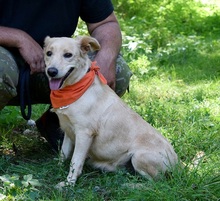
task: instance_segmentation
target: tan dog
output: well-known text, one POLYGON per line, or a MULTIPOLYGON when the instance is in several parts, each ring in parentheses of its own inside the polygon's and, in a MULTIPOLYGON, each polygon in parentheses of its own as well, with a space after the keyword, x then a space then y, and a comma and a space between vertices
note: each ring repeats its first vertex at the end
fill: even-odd
MULTIPOLYGON (((63 107, 51 109, 58 115, 61 127, 65 131, 65 135, 61 151, 62 158, 65 159, 72 156, 69 173, 67 177, 67 183, 74 185, 78 177, 81 173, 86 158, 88 157, 93 166, 107 171, 115 171, 117 167, 123 165, 130 160, 135 170, 142 175, 154 179, 159 177, 160 173, 164 173, 177 163, 177 156, 169 142, 157 131, 124 103, 108 85, 102 83, 97 75, 96 75, 93 83, 78 100, 63 107)), ((88 51, 93 50, 98 50, 100 47, 99 43, 92 37, 85 36, 74 39, 70 38, 46 38, 44 51, 46 67, 46 73, 49 79, 51 89, 60 90, 81 80, 89 70, 91 62, 87 55, 88 51)), ((66 185, 66 182, 61 182, 60 186, 66 185)))

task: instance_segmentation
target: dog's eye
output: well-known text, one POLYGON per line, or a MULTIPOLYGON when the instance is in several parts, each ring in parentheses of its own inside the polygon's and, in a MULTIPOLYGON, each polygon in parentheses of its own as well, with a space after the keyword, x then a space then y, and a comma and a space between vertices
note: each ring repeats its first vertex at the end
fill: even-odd
POLYGON ((68 58, 72 57, 72 53, 65 53, 63 56, 66 58, 68 58))
POLYGON ((47 50, 46 55, 50 57, 52 55, 52 51, 48 51, 47 50))

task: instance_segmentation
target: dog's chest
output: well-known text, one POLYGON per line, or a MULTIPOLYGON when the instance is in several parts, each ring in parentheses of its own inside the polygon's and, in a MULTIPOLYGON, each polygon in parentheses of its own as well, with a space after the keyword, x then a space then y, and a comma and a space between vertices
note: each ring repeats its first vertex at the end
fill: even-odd
POLYGON ((75 135, 74 134, 74 122, 72 118, 67 115, 63 113, 59 112, 56 112, 56 113, 58 116, 61 129, 72 138, 71 136, 75 135))

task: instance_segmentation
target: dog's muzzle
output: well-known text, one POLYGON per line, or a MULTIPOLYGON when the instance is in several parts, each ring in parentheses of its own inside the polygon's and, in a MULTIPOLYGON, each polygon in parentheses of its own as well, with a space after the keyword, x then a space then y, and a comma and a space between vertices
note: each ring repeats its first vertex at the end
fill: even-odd
POLYGON ((51 68, 48 68, 47 73, 49 76, 53 78, 54 77, 58 74, 58 72, 57 68, 53 67, 49 67, 51 68))
POLYGON ((50 89, 52 90, 56 90, 60 88, 65 80, 66 78, 67 80, 67 78, 75 68, 74 67, 70 67, 70 68, 66 74, 62 77, 57 77, 59 72, 57 68, 53 67, 49 67, 47 70, 47 74, 49 78, 50 77, 49 81, 50 89))

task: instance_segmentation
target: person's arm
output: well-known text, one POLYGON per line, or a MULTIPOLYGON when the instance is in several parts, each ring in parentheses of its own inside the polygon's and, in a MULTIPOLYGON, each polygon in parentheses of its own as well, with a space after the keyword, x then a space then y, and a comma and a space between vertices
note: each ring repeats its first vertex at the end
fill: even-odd
POLYGON ((95 59, 100 67, 101 72, 107 80, 109 86, 114 90, 115 88, 116 63, 116 59, 119 53, 121 46, 122 42, 122 38, 120 28, 117 20, 113 12, 111 15, 110 15, 104 20, 98 23, 87 23, 88 30, 91 36, 97 39, 101 45, 101 49, 97 54, 95 58, 95 59))
POLYGON ((13 28, 4 27, 0 26, 0 46, 11 47, 17 48, 19 51, 21 55, 30 67, 31 71, 31 73, 38 72, 43 72, 45 67, 43 56, 43 51, 39 44, 30 36, 28 34, 21 30, 13 28))

